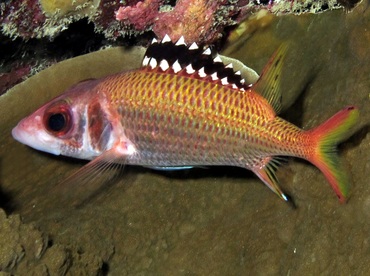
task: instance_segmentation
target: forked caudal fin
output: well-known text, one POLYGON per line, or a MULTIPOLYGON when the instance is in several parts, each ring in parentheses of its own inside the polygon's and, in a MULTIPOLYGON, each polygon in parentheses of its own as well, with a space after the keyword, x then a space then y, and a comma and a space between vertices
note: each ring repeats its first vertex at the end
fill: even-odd
POLYGON ((352 106, 348 106, 337 113, 321 125, 309 132, 312 136, 314 141, 316 141, 316 147, 312 156, 308 157, 308 160, 320 169, 320 170, 325 176, 339 198, 340 202, 344 203, 348 195, 349 185, 349 180, 345 170, 343 168, 336 151, 336 145, 345 139, 351 134, 351 130, 358 120, 359 116, 359 112, 357 108, 352 106))

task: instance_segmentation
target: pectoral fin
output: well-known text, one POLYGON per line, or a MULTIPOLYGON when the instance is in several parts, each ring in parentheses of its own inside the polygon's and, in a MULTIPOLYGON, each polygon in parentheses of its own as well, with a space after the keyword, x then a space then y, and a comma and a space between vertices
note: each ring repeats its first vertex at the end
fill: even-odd
POLYGON ((62 198, 60 200, 65 204, 75 206, 79 206, 103 187, 112 182, 115 181, 122 171, 126 163, 126 158, 132 154, 132 149, 125 149, 119 146, 106 151, 102 154, 91 161, 61 182, 57 184, 56 189, 62 198))

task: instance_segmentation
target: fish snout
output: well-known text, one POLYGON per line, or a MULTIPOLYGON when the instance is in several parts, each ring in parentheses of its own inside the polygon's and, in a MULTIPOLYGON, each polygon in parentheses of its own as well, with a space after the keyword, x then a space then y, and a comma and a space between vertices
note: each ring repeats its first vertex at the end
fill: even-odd
POLYGON ((50 153, 56 155, 60 155, 60 143, 57 142, 54 137, 51 137, 41 126, 41 117, 37 116, 30 121, 28 117, 19 122, 17 126, 12 129, 12 134, 13 138, 19 142, 35 149, 50 153))

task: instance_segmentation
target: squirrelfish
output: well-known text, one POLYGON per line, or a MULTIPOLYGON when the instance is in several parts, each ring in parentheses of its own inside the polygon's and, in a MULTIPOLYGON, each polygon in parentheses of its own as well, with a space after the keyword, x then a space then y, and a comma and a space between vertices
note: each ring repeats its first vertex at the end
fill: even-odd
POLYGON ((189 47, 182 38, 175 43, 167 35, 162 41, 154 40, 147 50, 141 68, 116 74, 99 79, 84 81, 70 88, 66 92, 42 106, 32 114, 19 122, 12 132, 13 137, 20 142, 41 151, 83 159, 92 160, 75 174, 75 179, 92 178, 107 168, 115 168, 116 164, 140 165, 157 169, 185 169, 198 166, 237 166, 251 170, 274 192, 286 202, 289 198, 279 187, 275 172, 280 156, 291 156, 306 159, 318 168, 325 176, 342 203, 348 195, 348 178, 336 152, 336 145, 347 137, 359 118, 359 110, 353 106, 346 107, 318 127, 305 131, 277 116, 281 108, 281 95, 279 85, 284 57, 287 51, 285 46, 280 47, 272 57, 255 84, 246 84, 239 71, 234 70, 233 63, 224 64, 219 56, 209 49, 192 43, 189 47))

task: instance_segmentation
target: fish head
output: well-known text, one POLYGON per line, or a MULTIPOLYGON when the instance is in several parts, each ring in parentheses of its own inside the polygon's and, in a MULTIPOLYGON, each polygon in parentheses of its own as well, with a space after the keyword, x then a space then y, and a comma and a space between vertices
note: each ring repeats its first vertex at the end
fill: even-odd
POLYGON ((17 126, 13 128, 12 133, 13 138, 22 143, 35 149, 56 155, 62 155, 84 159, 91 159, 99 154, 95 148, 91 146, 91 140, 89 135, 88 122, 88 118, 89 107, 96 97, 94 91, 97 83, 93 80, 89 80, 80 83, 72 87, 60 96, 57 97, 42 106, 30 115, 19 122, 17 126))

